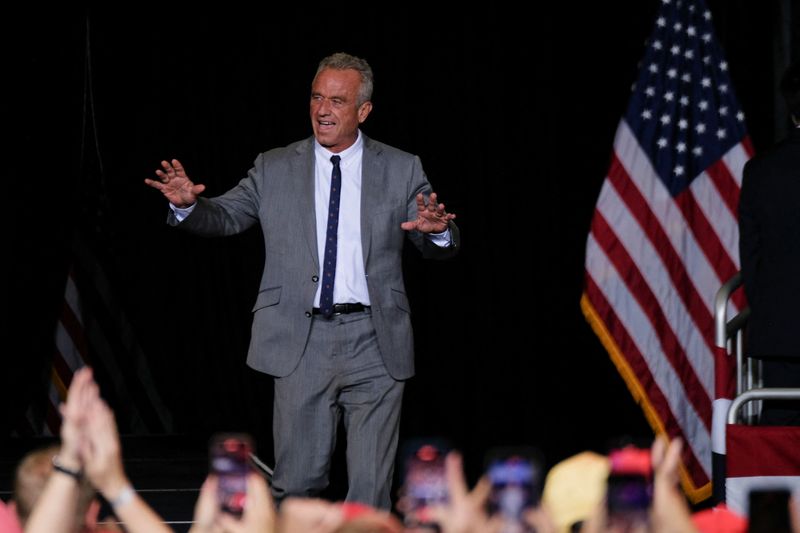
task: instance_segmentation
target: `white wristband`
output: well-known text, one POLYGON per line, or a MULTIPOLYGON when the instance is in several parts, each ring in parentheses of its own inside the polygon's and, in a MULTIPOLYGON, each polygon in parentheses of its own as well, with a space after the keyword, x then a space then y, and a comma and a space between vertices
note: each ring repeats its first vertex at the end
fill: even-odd
POLYGON ((130 485, 126 485, 117 495, 114 499, 107 500, 111 507, 115 509, 129 503, 134 499, 135 493, 134 489, 130 485))

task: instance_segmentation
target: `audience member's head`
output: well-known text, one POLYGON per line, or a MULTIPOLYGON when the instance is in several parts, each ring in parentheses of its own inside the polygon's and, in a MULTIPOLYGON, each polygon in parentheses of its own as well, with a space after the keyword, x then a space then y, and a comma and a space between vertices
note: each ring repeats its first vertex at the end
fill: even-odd
MULTIPOLYGON (((14 482, 13 497, 17 514, 22 525, 25 525, 36 502, 42 493, 49 478, 53 471, 52 458, 58 454, 60 448, 57 444, 32 451, 25 456, 16 469, 14 482)), ((75 516, 75 530, 95 524, 100 505, 95 499, 95 492, 87 480, 82 479, 75 516)))
POLYGON ((610 469, 609 458, 593 452, 587 451, 568 458, 553 466, 546 477, 542 499, 559 533, 568 533, 593 516, 604 500, 607 480, 610 469))
POLYGON ((725 504, 720 504, 712 508, 702 510, 697 512, 692 515, 692 521, 697 529, 702 533, 746 533, 748 530, 748 522, 746 518, 741 516, 727 508, 725 504))

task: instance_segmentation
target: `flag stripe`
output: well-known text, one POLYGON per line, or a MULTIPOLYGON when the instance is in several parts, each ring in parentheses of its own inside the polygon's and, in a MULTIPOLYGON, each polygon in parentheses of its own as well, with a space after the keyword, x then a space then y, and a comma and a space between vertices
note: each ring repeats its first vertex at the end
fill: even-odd
POLYGON ((613 303, 608 300, 602 289, 589 274, 586 279, 586 296, 595 312, 602 320, 603 325, 618 348, 621 357, 613 360, 617 366, 626 365, 630 372, 622 372, 635 397, 646 404, 648 417, 656 432, 680 437, 688 444, 684 448, 686 471, 695 488, 708 484, 710 467, 701 463, 697 457, 703 457, 703 449, 698 453, 694 446, 699 442, 682 429, 686 426, 677 419, 669 405, 669 397, 663 393, 642 352, 638 349, 636 341, 629 334, 631 330, 620 318, 613 303))
MULTIPOLYGON (((611 262, 633 298, 638 302, 639 306, 636 312, 642 313, 644 319, 648 321, 648 325, 640 324, 638 328, 645 328, 652 333, 648 337, 648 348, 644 353, 660 353, 680 377, 675 383, 685 389, 681 392, 688 398, 706 429, 710 431, 711 409, 709 393, 703 392, 706 388, 700 381, 688 363, 687 357, 657 299, 649 287, 636 263, 617 239, 625 234, 614 234, 603 215, 603 204, 601 200, 593 223, 592 234, 611 262)), ((709 381, 707 388, 709 392, 712 385, 709 381)), ((640 241, 642 246, 646 246, 645 241, 640 241)), ((624 209, 617 212, 624 213, 624 209)))
POLYGON ((80 305, 78 293, 73 277, 75 273, 71 271, 66 280, 64 299, 56 331, 56 345, 60 354, 64 357, 66 363, 73 372, 85 365, 88 360, 88 351, 84 334, 84 327, 80 315, 80 305))
POLYGON ((718 280, 717 288, 723 284, 720 280, 729 280, 738 270, 719 240, 711 225, 697 203, 691 188, 685 190, 675 198, 676 204, 688 222, 688 226, 695 236, 698 243, 714 269, 718 280))
POLYGON ((745 426, 737 424, 728 424, 727 429, 727 449, 728 461, 727 478, 758 476, 800 476, 800 427, 788 426, 745 426))
MULTIPOLYGON (((694 186, 702 184, 705 186, 712 183, 715 188, 714 194, 708 194, 704 196, 695 191, 695 196, 714 200, 714 202, 708 202, 702 207, 708 216, 711 207, 719 205, 718 200, 723 199, 722 205, 728 208, 729 215, 735 219, 738 212, 738 202, 739 198, 738 189, 740 185, 736 181, 732 173, 725 163, 724 158, 710 165, 706 170, 709 180, 695 180, 692 185, 692 188, 699 188, 694 186)), ((729 250, 729 254, 736 264, 738 256, 735 246, 733 248, 726 246, 729 250)), ((714 215, 708 217, 711 222, 718 220, 714 215)), ((722 228, 726 230, 730 227, 732 227, 729 223, 722 228)), ((722 219, 726 222, 730 221, 722 219)))
MULTIPOLYGON (((730 268, 733 273, 720 279, 727 281, 739 268, 738 239, 738 209, 739 185, 732 176, 729 169, 723 162, 724 159, 712 165, 699 178, 693 181, 689 189, 698 209, 704 214, 703 218, 713 230, 713 234, 706 237, 712 240, 714 245, 718 243, 730 261, 730 268)), ((736 293, 733 299, 736 308, 741 309, 746 305, 742 293, 736 293)), ((735 148, 741 145, 737 144, 735 148)))
POLYGON ((723 176, 729 172, 720 161, 713 165, 697 179, 693 181, 689 189, 698 209, 703 213, 704 219, 712 229, 715 241, 719 243, 732 265, 734 271, 738 270, 738 232, 736 216, 736 206, 731 212, 731 206, 727 205, 728 201, 738 201, 738 189, 727 194, 727 196, 735 196, 735 200, 722 197, 718 189, 718 185, 725 185, 731 187, 736 187, 734 180, 728 180, 723 176), (715 175, 719 182, 725 181, 727 183, 714 183, 715 175))
POLYGON ((752 490, 763 490, 788 489, 792 492, 796 493, 800 493, 800 477, 792 476, 755 476, 751 477, 739 477, 726 479, 726 504, 728 508, 742 516, 749 516, 749 495, 752 490))
MULTIPOLYGON (((708 357, 714 348, 713 341, 714 321, 713 316, 691 279, 675 249, 671 244, 664 229, 648 206, 646 200, 636 186, 629 186, 632 181, 615 154, 608 177, 609 182, 613 185, 646 234, 640 237, 641 242, 648 241, 655 249, 661 259, 661 265, 667 272, 663 279, 671 280, 673 287, 666 295, 669 299, 676 293, 694 322, 680 329, 692 339, 690 343, 693 347, 698 336, 708 349, 698 346, 688 351, 702 358, 708 357)), ((705 365, 694 363, 694 367, 702 377, 706 390, 711 392, 710 383, 712 369, 707 361, 705 365)), ((649 257, 642 257, 636 262, 647 265, 651 262, 649 257)), ((672 324, 678 321, 671 319, 672 324)), ((602 196, 598 203, 602 201, 602 196)))
MULTIPOLYGON (((722 159, 736 185, 737 189, 741 187, 742 182, 744 165, 753 156, 752 147, 749 139, 746 135, 742 140, 731 148, 728 152, 723 155, 722 159)), ((735 212, 738 217, 738 199, 737 199, 735 212)))
MULTIPOLYGON (((69 366, 64 358, 57 352, 53 359, 51 380, 58 379, 58 383, 62 385, 64 394, 60 394, 63 392, 56 387, 59 393, 58 396, 62 401, 65 397, 65 392, 71 382, 72 375, 75 370, 69 366)), ((52 381, 53 385, 57 385, 55 381, 52 381)))
POLYGON ((69 326, 64 323, 63 312, 62 317, 56 325, 55 338, 56 349, 58 356, 62 359, 61 363, 72 372, 84 365, 83 356, 80 349, 76 345, 75 339, 70 331, 69 326))
MULTIPOLYGON (((754 146, 753 148, 752 142, 748 135, 746 135, 742 142, 743 147, 746 153, 746 159, 747 159, 752 158, 755 153, 754 146)), ((742 172, 741 172, 737 173, 738 178, 738 182, 741 186, 742 175, 742 172)), ((742 165, 742 170, 743 172, 743 166, 746 161, 742 165)))
MULTIPOLYGON (((679 268, 683 268, 694 286, 698 291, 709 314, 713 316, 714 310, 713 304, 716 291, 708 288, 721 286, 720 279, 696 240, 681 212, 659 178, 627 123, 623 119, 619 125, 614 145, 614 151, 630 179, 642 193, 650 210, 656 218, 668 237, 670 243, 680 259, 679 268)), ((677 284, 678 289, 683 288, 677 284)))
POLYGON ((66 399, 69 385, 71 381, 71 375, 69 375, 69 381, 64 381, 54 368, 51 371, 51 387, 50 396, 53 405, 57 407, 62 402, 66 399))
MULTIPOLYGON (((646 277, 649 290, 648 305, 644 306, 658 316, 654 317, 656 327, 663 320, 677 336, 675 340, 681 348, 676 351, 673 365, 678 371, 688 362, 687 371, 695 375, 687 376, 692 385, 698 385, 697 396, 707 403, 713 392, 713 354, 705 338, 698 333, 697 327, 685 306, 686 294, 681 298, 675 298, 676 288, 669 283, 670 275, 662 262, 657 260, 658 241, 648 239, 618 196, 614 188, 603 189, 597 204, 598 222, 604 225, 604 230, 614 237, 607 243, 613 246, 615 239, 619 239, 623 244, 630 258, 623 266, 617 265, 619 272, 625 272, 624 268, 637 270, 646 277), (611 225, 617 228, 616 234, 611 231, 611 225)), ((706 314, 705 326, 713 329, 713 320, 706 314)), ((610 253, 610 248, 604 244, 605 253, 610 253)))
POLYGON ((587 269, 588 279, 603 281, 597 287, 613 311, 616 329, 609 329, 643 388, 651 397, 663 395, 667 402, 654 405, 659 416, 666 421, 675 422, 665 425, 670 434, 677 430, 686 435, 686 441, 702 466, 702 471, 708 476, 710 472, 710 432, 690 403, 683 405, 682 399, 686 398, 685 387, 661 350, 657 332, 653 330, 650 322, 623 280, 594 238, 590 233, 587 248, 587 269), (703 459, 709 464, 702 464, 703 459))
POLYGON ((48 402, 45 415, 45 425, 44 429, 52 435, 58 435, 60 431, 61 419, 59 408, 60 404, 66 399, 67 393, 67 386, 58 374, 54 367, 51 371, 51 379, 48 394, 48 402))

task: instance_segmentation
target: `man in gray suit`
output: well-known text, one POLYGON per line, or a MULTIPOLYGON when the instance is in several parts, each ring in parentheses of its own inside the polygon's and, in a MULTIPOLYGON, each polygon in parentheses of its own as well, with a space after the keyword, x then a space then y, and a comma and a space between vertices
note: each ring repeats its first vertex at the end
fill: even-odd
POLYGON ((313 137, 260 154, 246 177, 224 195, 209 199, 199 196, 206 187, 192 182, 178 160, 163 161, 155 179, 144 182, 161 191, 171 204, 169 223, 205 236, 233 235, 260 223, 265 243, 265 262, 254 313, 248 365, 275 378, 274 416, 275 466, 272 489, 278 500, 290 495, 311 496, 326 488, 338 422, 342 416, 347 435, 348 499, 389 509, 404 381, 414 374, 412 329, 400 263, 405 235, 428 257, 448 258, 460 247, 458 229, 426 179, 419 158, 366 137, 359 129, 371 111, 372 70, 364 60, 339 52, 322 60, 312 83, 310 109, 313 137))

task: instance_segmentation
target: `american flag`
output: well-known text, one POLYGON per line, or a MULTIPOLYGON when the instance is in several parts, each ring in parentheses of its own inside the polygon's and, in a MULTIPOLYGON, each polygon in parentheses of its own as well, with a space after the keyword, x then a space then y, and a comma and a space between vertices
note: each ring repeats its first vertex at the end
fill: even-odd
POLYGON ((103 396, 111 405, 121 432, 139 434, 173 432, 172 414, 162 400, 150 371, 148 359, 138 342, 137 334, 116 294, 125 281, 107 277, 105 265, 113 264, 114 228, 109 214, 112 210, 96 124, 97 120, 94 96, 91 54, 90 22, 87 15, 84 66, 84 93, 80 156, 80 171, 76 176, 76 195, 81 198, 74 223, 69 273, 66 279, 62 308, 56 325, 54 350, 46 398, 34 397, 25 417, 14 431, 21 435, 58 435, 61 419, 58 407, 65 399, 74 372, 85 365, 91 365, 103 396))
POLYGON ((76 284, 74 268, 70 270, 66 280, 61 310, 55 327, 54 348, 47 389, 47 400, 43 406, 37 397, 27 409, 25 423, 16 428, 16 433, 25 436, 59 436, 61 421, 59 405, 66 400, 67 392, 75 371, 88 364, 89 351, 86 339, 80 294, 76 284))
MULTIPOLYGON (((719 287, 739 271, 737 209, 743 166, 752 155, 743 115, 734 96, 727 64, 713 34, 711 14, 702 0, 662 0, 626 113, 621 119, 614 140, 610 166, 598 200, 587 241, 582 309, 657 434, 683 438, 685 443, 681 475, 684 489, 694 502, 711 495, 712 431, 712 404, 715 399, 714 299, 719 287)), ((731 316, 746 305, 741 294, 734 294, 731 316)))
POLYGON ((49 391, 49 399, 43 431, 44 435, 58 435, 60 426, 59 404, 66 400, 67 390, 71 382, 73 373, 87 364, 88 350, 84 330, 81 308, 80 296, 75 283, 75 273, 71 270, 66 281, 63 306, 56 326, 55 339, 55 346, 49 391))
POLYGON ((85 239, 78 232, 73 242, 73 264, 66 280, 62 307, 55 330, 55 343, 46 402, 36 397, 27 410, 25 421, 20 423, 16 429, 17 434, 25 436, 58 435, 60 426, 59 404, 64 401, 74 372, 85 365, 91 365, 104 397, 113 406, 121 432, 137 434, 168 433, 173 430, 171 413, 161 399, 149 367, 148 360, 138 342, 136 333, 115 295, 115 288, 106 276, 97 256, 93 253, 85 239))

